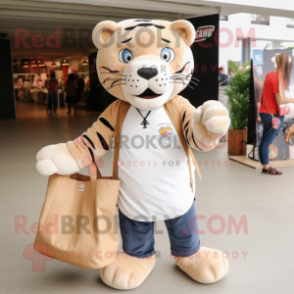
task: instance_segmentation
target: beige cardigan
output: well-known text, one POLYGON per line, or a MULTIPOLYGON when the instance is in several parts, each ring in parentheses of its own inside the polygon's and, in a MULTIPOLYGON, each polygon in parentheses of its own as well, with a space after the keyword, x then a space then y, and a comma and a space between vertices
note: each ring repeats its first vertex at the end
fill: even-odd
MULTIPOLYGON (((73 141, 67 142, 67 145, 72 155, 75 159, 79 167, 83 168, 91 164, 93 157, 98 165, 102 156, 111 148, 111 144, 114 136, 116 137, 116 146, 119 146, 118 141, 120 137, 121 129, 124 119, 130 106, 130 103, 120 100, 116 100, 105 110, 87 131, 73 141)), ((193 176, 191 166, 190 155, 192 159, 199 176, 201 180, 201 175, 196 161, 191 151, 190 147, 200 151, 207 151, 212 148, 204 145, 194 136, 192 127, 193 115, 196 109, 190 103, 187 99, 186 99, 178 95, 164 105, 166 111, 174 127, 177 132, 188 159, 190 173, 191 185, 193 190, 193 176)), ((114 177, 117 177, 117 164, 114 164, 114 177)), ((118 153, 118 148, 114 159, 114 163, 117 163, 118 153)))

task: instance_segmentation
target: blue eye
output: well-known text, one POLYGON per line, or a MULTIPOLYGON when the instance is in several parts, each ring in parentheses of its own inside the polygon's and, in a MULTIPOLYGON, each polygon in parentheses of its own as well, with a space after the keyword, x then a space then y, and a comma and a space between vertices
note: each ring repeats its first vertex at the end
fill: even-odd
POLYGON ((131 51, 128 49, 124 49, 120 51, 119 54, 119 60, 123 63, 128 63, 133 59, 133 55, 131 51))
POLYGON ((166 62, 171 62, 173 61, 175 56, 174 52, 171 48, 165 47, 167 48, 163 48, 160 55, 162 60, 166 62))

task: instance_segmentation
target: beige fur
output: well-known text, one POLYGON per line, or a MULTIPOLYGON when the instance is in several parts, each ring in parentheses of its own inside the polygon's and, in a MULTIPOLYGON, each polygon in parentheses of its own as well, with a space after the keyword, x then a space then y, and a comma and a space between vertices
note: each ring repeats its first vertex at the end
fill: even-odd
POLYGON ((229 266, 226 258, 224 258, 222 252, 217 250, 204 247, 201 247, 199 251, 197 251, 194 255, 187 257, 175 257, 175 261, 179 268, 189 275, 193 279, 198 282, 203 283, 213 283, 218 281, 224 277, 227 274, 229 266))
POLYGON ((72 156, 67 147, 66 143, 62 143, 55 145, 50 145, 43 148, 38 152, 36 157, 37 161, 36 167, 39 173, 46 175, 51 175, 57 173, 62 175, 66 175, 78 172, 80 168, 78 166, 75 159, 72 156))
MULTIPOLYGON (((86 132, 78 138, 63 144, 51 145, 41 149, 37 155, 37 170, 44 175, 50 175, 54 173, 64 174, 71 174, 82 168, 91 164, 91 155, 97 162, 110 148, 115 128, 120 99, 142 110, 152 110, 164 106, 173 117, 182 124, 179 129, 187 142, 193 148, 200 151, 209 151, 217 145, 219 138, 227 132, 230 123, 227 110, 219 101, 208 101, 196 110, 189 101, 178 95, 187 85, 191 79, 191 74, 194 64, 192 52, 189 47, 195 38, 195 31, 191 23, 184 20, 170 22, 159 20, 151 20, 152 26, 137 26, 145 21, 127 20, 119 23, 108 21, 99 23, 95 28, 92 35, 94 44, 99 49, 96 62, 98 75, 103 87, 119 99, 108 107, 86 132), (156 74, 147 79, 139 75, 139 70, 145 67, 154 68, 153 73, 157 70, 156 74), (148 87, 154 93, 150 96, 142 94, 148 87), (164 55, 163 48, 167 48, 164 55), (182 72, 176 72, 183 68, 182 72)), ((117 289, 125 290, 137 287, 147 278, 155 263, 154 257, 148 259, 131 257, 125 258, 121 254, 115 263, 101 270, 101 279, 108 285, 117 289)), ((206 283, 216 282, 225 276, 228 270, 228 262, 222 258, 206 258, 202 255, 198 258, 175 258, 177 265, 193 279, 199 282, 206 283)), ((202 248, 196 254, 206 251, 222 253, 214 249, 202 248)))
POLYGON ((136 288, 146 279, 154 267, 155 263, 155 255, 145 258, 138 258, 130 256, 125 253, 119 253, 116 260, 113 264, 101 270, 100 271, 100 276, 103 282, 107 285, 114 288, 127 290, 136 288))
MULTIPOLYGON (((147 67, 150 65, 159 66, 164 65, 170 76, 183 67, 185 63, 190 62, 184 74, 188 75, 191 71, 193 66, 193 57, 190 49, 186 44, 191 44, 195 37, 195 32, 192 25, 186 21, 177 21, 173 23, 159 20, 153 21, 157 25, 161 25, 167 27, 161 32, 162 38, 172 41, 169 43, 164 43, 159 36, 158 29, 153 26, 146 29, 144 35, 144 29, 138 27, 130 31, 121 38, 121 35, 125 28, 138 24, 132 20, 120 22, 116 30, 114 25, 112 25, 113 33, 111 37, 114 41, 112 46, 104 45, 112 42, 107 40, 102 47, 104 49, 99 51, 97 57, 97 70, 100 81, 103 81, 108 78, 113 78, 116 76, 108 73, 101 67, 107 67, 113 70, 118 70, 119 74, 123 74, 127 76, 131 73, 135 72, 135 68, 139 68, 143 66, 147 67), (175 52, 175 58, 173 62, 167 63, 162 61, 160 57, 160 52, 165 46, 169 47, 175 52), (122 49, 129 49, 133 52, 134 58, 131 62, 125 64, 120 62, 117 57, 122 49), (119 42, 130 38, 134 38, 130 42, 123 44, 119 42), (181 39, 173 28, 173 25, 182 35, 181 39), (150 42, 150 35, 156 36, 152 42, 150 42), (160 40, 162 44, 160 48, 156 45, 160 40), (140 38, 139 44, 135 41, 140 38)), ((186 85, 180 83, 172 85, 168 84, 161 92, 167 91, 169 95, 164 95, 158 98, 150 100, 142 99, 135 97, 131 94, 140 94, 147 86, 148 82, 144 79, 140 79, 140 88, 132 88, 127 85, 120 87, 115 87, 108 91, 113 95, 118 98, 128 102, 142 110, 147 109, 156 109, 163 105, 186 87, 186 85)), ((102 39, 95 34, 99 32, 103 35, 105 30, 109 31, 108 25, 110 22, 105 23, 103 22, 97 25, 93 32, 93 40, 102 39)), ((101 48, 101 43, 99 43, 97 48, 101 48)), ((104 86, 108 85, 106 82, 104 86)))

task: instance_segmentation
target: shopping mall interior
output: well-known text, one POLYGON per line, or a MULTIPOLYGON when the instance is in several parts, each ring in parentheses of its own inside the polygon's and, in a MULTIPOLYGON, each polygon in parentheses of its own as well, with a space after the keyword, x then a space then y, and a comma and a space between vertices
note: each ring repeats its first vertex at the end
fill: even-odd
MULTIPOLYGON (((292 262, 294 263, 293 249, 294 200, 291 185, 294 169, 294 135, 285 143, 285 136, 294 119, 289 117, 270 149, 270 164, 282 172, 281 176, 263 174, 257 152, 262 132, 261 123, 255 121, 259 114, 255 106, 260 102, 257 97, 259 81, 264 79, 265 70, 258 61, 258 54, 262 54, 264 61, 283 51, 294 57, 294 38, 293 3, 281 0, 279 5, 273 1, 262 1, 160 0, 155 1, 111 0, 64 1, 56 0, 32 1, 0 0, 0 135, 0 166, 1 256, 2 266, 0 270, 1 290, 6 293, 119 293, 115 287, 108 287, 101 279, 99 270, 87 270, 50 258, 36 259, 25 254, 26 250, 34 244, 41 211, 47 193, 48 177, 40 174, 36 169, 36 154, 45 146, 71 141, 83 134, 116 99, 101 86, 97 74, 96 64, 97 50, 92 40, 92 32, 97 23, 106 20, 117 22, 125 19, 160 20, 174 21, 180 19, 188 19, 198 32, 200 28, 213 26, 216 37, 211 50, 194 44, 192 48, 195 63, 192 75, 201 82, 195 89, 187 88, 180 94, 189 100, 193 106, 198 107, 208 100, 221 101, 230 112, 230 98, 227 91, 235 75, 241 75, 248 69, 248 89, 246 124, 240 138, 240 143, 230 147, 230 140, 231 130, 221 138, 216 148, 208 152, 192 151, 198 163, 202 179, 195 173, 196 190, 194 194, 200 230, 201 246, 221 250, 230 264, 228 274, 220 281, 210 284, 196 282, 177 267, 171 254, 169 234, 163 220, 155 223, 155 234, 156 264, 149 276, 133 293, 292 293, 294 288, 292 262), (79 93, 79 99, 69 114, 66 86, 70 75, 74 75, 82 89, 79 93), (57 79, 57 112, 47 111, 50 103, 48 82, 53 73, 57 79), (256 70, 250 70, 250 63, 255 66, 256 70), (251 27, 256 35, 250 35, 251 27), (222 34, 229 31, 226 37, 222 34)), ((106 153, 99 167, 102 176, 112 176, 113 155, 111 151, 106 153)), ((294 94, 294 70, 290 85, 289 95, 294 94)), ((90 170, 86 167, 78 171, 87 176, 90 170)), ((121 235, 118 251, 123 251, 121 235)))

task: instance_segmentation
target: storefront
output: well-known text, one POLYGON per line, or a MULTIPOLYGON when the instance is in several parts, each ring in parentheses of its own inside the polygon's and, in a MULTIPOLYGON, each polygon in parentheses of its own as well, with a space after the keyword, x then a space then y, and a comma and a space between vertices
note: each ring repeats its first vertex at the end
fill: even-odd
POLYGON ((55 73, 55 76, 58 82, 58 107, 63 107, 66 103, 66 96, 65 87, 67 78, 69 74, 73 73, 80 84, 84 85, 81 97, 78 104, 82 107, 86 105, 86 100, 88 96, 89 89, 89 74, 88 57, 65 59, 52 59, 39 56, 40 57, 25 59, 13 59, 13 75, 15 94, 15 100, 31 103, 48 104, 48 84, 51 74, 55 73))

